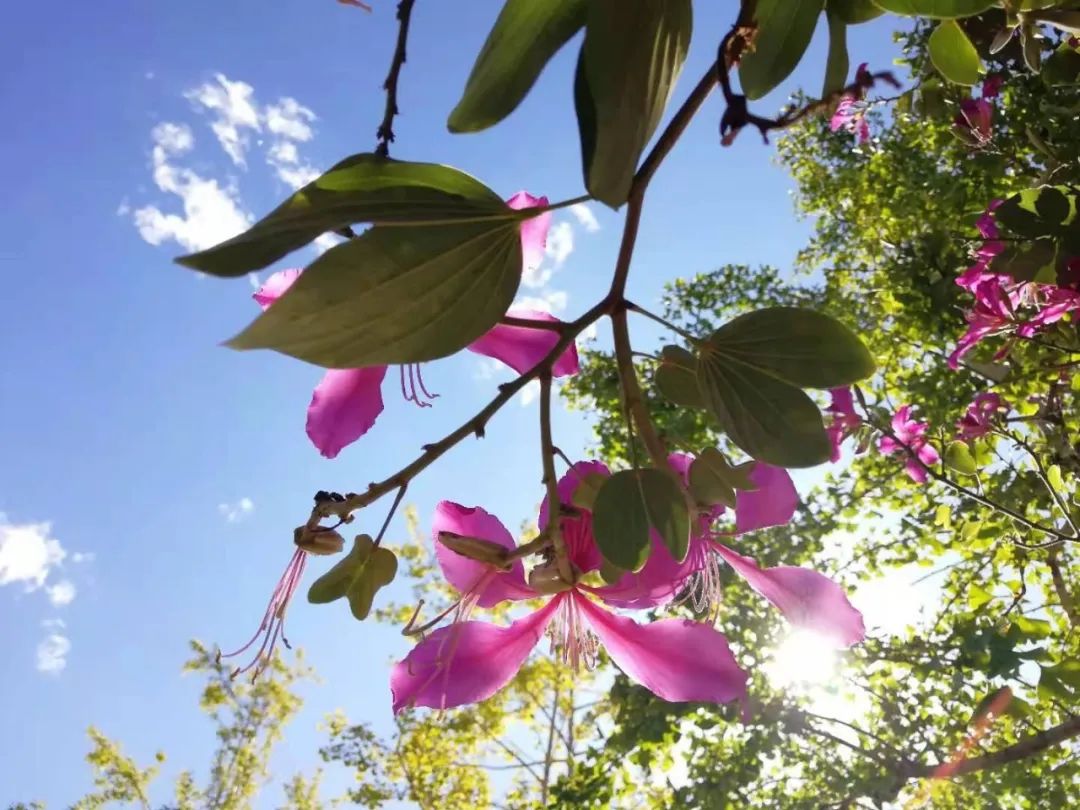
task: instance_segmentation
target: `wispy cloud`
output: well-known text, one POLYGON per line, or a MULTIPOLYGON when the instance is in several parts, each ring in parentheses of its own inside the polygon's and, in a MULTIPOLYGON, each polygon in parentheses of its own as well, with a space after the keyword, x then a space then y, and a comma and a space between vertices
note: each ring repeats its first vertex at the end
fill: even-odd
POLYGON ((75 599, 77 592, 76 586, 69 580, 64 579, 54 585, 46 587, 46 592, 50 601, 53 606, 58 607, 69 605, 75 599))
POLYGON ((183 124, 166 122, 156 126, 152 132, 153 142, 152 161, 154 182, 160 190, 177 196, 181 202, 184 214, 166 213, 156 206, 146 206, 134 211, 133 220, 144 241, 156 246, 172 239, 189 251, 202 250, 242 232, 250 225, 252 218, 241 206, 235 186, 222 187, 217 180, 206 178, 189 169, 176 165, 174 159, 191 151, 195 141, 191 129, 183 124))
POLYGON ((59 541, 51 537, 51 525, 47 523, 19 524, 7 523, 5 517, 0 523, 0 586, 19 583, 29 592, 43 587, 51 571, 63 562, 67 554, 59 541))
POLYGON ((590 207, 585 203, 577 203, 569 207, 570 212, 577 220, 587 233, 594 233, 600 230, 600 225, 590 207))
POLYGON ((185 96, 197 109, 209 112, 212 118, 211 128, 224 150, 237 166, 246 167, 245 153, 250 143, 249 131, 261 131, 260 118, 254 100, 254 87, 242 81, 231 81, 220 72, 211 81, 185 92, 185 96))
POLYGON ((247 497, 243 497, 232 503, 222 503, 218 505, 218 510, 228 523, 236 523, 241 521, 254 512, 255 506, 252 500, 247 497))
POLYGON ((53 619, 42 622, 42 627, 47 631, 47 635, 39 642, 36 651, 36 667, 38 671, 47 674, 56 675, 65 669, 67 662, 67 657, 71 649, 71 640, 64 634, 65 624, 61 619, 53 619))

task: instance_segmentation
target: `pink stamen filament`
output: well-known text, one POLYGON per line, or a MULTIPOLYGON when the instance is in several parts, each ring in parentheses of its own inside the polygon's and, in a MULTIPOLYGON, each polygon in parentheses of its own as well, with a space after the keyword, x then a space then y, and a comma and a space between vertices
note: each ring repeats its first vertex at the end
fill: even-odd
POLYGON ((252 681, 256 678, 271 659, 279 636, 287 648, 292 649, 284 631, 284 626, 287 608, 294 592, 300 581, 306 562, 307 553, 298 547, 276 585, 258 628, 249 641, 235 651, 228 653, 219 653, 218 659, 235 657, 247 651, 258 639, 263 639, 253 659, 246 665, 233 670, 229 677, 234 678, 252 669, 252 681))
POLYGON ((419 364, 405 364, 399 367, 402 395, 405 400, 411 402, 422 408, 431 407, 431 401, 440 395, 430 393, 424 384, 419 364))
POLYGON ((599 644, 598 639, 585 624, 576 604, 576 596, 571 592, 563 597, 557 613, 548 627, 547 633, 550 639, 552 655, 556 656, 565 664, 577 671, 584 665, 584 669, 591 670, 595 667, 599 644))

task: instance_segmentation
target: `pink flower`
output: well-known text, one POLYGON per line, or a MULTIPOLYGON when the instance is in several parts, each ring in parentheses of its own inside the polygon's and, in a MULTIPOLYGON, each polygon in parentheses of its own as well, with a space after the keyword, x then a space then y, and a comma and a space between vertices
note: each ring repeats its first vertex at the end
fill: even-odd
MULTIPOLYGON (((438 560, 448 581, 463 594, 459 604, 466 608, 452 625, 435 630, 394 667, 390 678, 395 713, 411 705, 443 709, 484 700, 499 690, 511 679, 543 636, 549 636, 553 649, 566 663, 592 665, 599 643, 625 674, 667 701, 727 702, 745 696, 747 674, 738 667, 723 635, 708 624, 672 618, 644 625, 611 613, 596 603, 618 604, 625 600, 656 604, 665 596, 650 597, 648 593, 669 576, 670 554, 666 561, 654 552, 633 583, 594 587, 579 582, 569 585, 553 580, 554 560, 547 560, 531 572, 528 582, 519 560, 505 571, 453 553, 438 540, 444 532, 478 538, 512 549, 515 542, 502 524, 485 511, 444 501, 438 507, 433 527, 438 560), (548 598, 543 606, 506 627, 467 619, 470 606, 491 606, 506 600, 548 598)), ((598 569, 601 560, 592 534, 590 512, 580 509, 576 515, 560 517, 560 530, 577 575, 598 569)), ((577 463, 558 484, 560 501, 568 504, 579 482, 590 473, 609 475, 603 463, 577 463)), ((544 506, 539 521, 542 530, 547 524, 549 510, 544 506)))
POLYGON ((862 419, 854 410, 853 395, 851 387, 830 388, 831 402, 824 412, 831 414, 832 418, 826 429, 832 448, 831 462, 836 463, 840 458, 840 448, 843 441, 846 437, 852 435, 862 425, 862 419))
POLYGON ((956 423, 959 439, 970 440, 986 435, 992 428, 994 420, 999 416, 1002 411, 1008 410, 1008 406, 998 394, 990 392, 984 392, 977 395, 969 406, 964 416, 956 423))
POLYGON ((927 479, 927 467, 941 460, 936 450, 929 444, 926 435, 928 428, 927 423, 918 421, 911 418, 912 405, 906 405, 899 408, 892 418, 891 423, 894 436, 885 436, 879 439, 878 448, 885 456, 900 452, 905 452, 909 455, 905 468, 909 478, 919 483, 925 483, 927 479))
MULTIPOLYGON (((324 457, 333 458, 344 448, 368 432, 384 408, 382 387, 388 366, 371 366, 366 368, 329 370, 315 389, 307 414, 307 434, 324 457)), ((554 330, 498 324, 469 346, 469 350, 499 360, 520 373, 528 371, 548 353, 560 339, 554 330)), ((551 213, 545 213, 521 223, 522 247, 525 267, 537 266, 542 258, 551 213)), ((404 399, 420 407, 428 407, 436 395, 427 390, 418 363, 399 367, 401 393, 404 399)), ((301 269, 276 272, 252 297, 265 310, 284 294, 300 275, 301 269)), ((571 345, 553 365, 553 376, 570 376, 579 370, 576 347, 571 345)), ((555 323, 557 319, 546 313, 528 309, 510 309, 506 315, 526 320, 555 323)), ((518 209, 547 205, 547 200, 520 192, 508 201, 509 206, 518 209)))
MULTIPOLYGON (((716 531, 713 526, 726 510, 720 505, 703 517, 692 536, 689 557, 697 562, 689 584, 698 610, 720 603, 722 580, 719 561, 724 561, 756 591, 777 608, 792 625, 814 631, 841 647, 851 646, 865 638, 863 617, 849 602, 842 588, 830 579, 811 569, 791 566, 761 567, 752 559, 742 555, 719 540, 789 523, 798 505, 798 496, 787 470, 758 462, 749 475, 757 489, 737 491, 734 528, 727 531, 716 531)), ((687 482, 692 456, 677 453, 669 456, 669 463, 687 482)))
POLYGON ((954 120, 955 127, 962 133, 971 137, 977 145, 984 145, 992 139, 992 124, 993 106, 984 99, 976 99, 968 98, 961 101, 960 110, 954 120))
POLYGON ((847 95, 841 98, 833 115, 830 120, 830 130, 835 132, 842 128, 855 135, 857 142, 861 144, 870 140, 870 132, 868 123, 865 116, 868 108, 867 104, 860 99, 847 95))
POLYGON ((982 88, 982 99, 990 99, 998 97, 1002 86, 1004 85, 1005 79, 1002 74, 991 74, 983 81, 982 88))

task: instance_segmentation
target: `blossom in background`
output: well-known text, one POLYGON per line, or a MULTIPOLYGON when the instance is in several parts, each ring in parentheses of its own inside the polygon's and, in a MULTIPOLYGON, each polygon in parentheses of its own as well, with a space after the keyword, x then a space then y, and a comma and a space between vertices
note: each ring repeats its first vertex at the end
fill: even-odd
POLYGON ((956 424, 959 438, 966 440, 978 438, 987 434, 992 429, 994 420, 1003 412, 1008 410, 1008 405, 998 394, 990 392, 984 392, 977 395, 969 405, 965 414, 956 424))
MULTIPOLYGON (((404 660, 394 666, 390 679, 395 713, 413 705, 442 709, 482 701, 497 692, 514 676, 543 636, 549 636, 553 649, 566 663, 591 665, 599 644, 627 675, 663 699, 676 702, 689 701, 728 702, 745 696, 747 675, 735 661, 724 636, 708 624, 674 617, 642 624, 604 609, 599 603, 655 605, 670 597, 673 560, 654 553, 633 581, 600 586, 586 585, 579 577, 598 569, 602 561, 593 536, 591 512, 581 509, 560 516, 560 531, 578 581, 551 586, 555 560, 549 559, 532 571, 527 581, 520 560, 506 570, 454 553, 438 538, 445 533, 488 541, 510 550, 516 545, 510 533, 495 517, 481 509, 445 502, 438 506, 433 528, 438 562, 447 580, 462 594, 461 605, 487 607, 508 600, 547 599, 540 608, 505 627, 470 619, 468 610, 448 626, 436 630, 413 648, 404 660)), ((576 463, 557 484, 560 502, 571 503, 577 488, 588 474, 610 475, 606 466, 598 462, 576 463)), ((538 520, 542 532, 552 512, 545 503, 538 520)))
POLYGON ((825 429, 832 448, 831 459, 833 463, 839 461, 841 444, 845 438, 855 433, 862 424, 862 418, 854 411, 853 394, 851 386, 830 389, 831 403, 825 408, 825 412, 831 415, 831 420, 825 429))
POLYGON ((984 80, 981 91, 981 99, 968 98, 961 101, 959 113, 954 117, 954 125, 959 133, 975 145, 982 146, 988 143, 992 138, 993 105, 988 100, 998 97, 1005 78, 996 73, 984 80))
POLYGON ((867 142, 870 138, 870 131, 866 116, 869 106, 863 99, 865 89, 873 84, 873 80, 867 69, 867 63, 861 63, 856 72, 856 80, 857 90, 844 92, 830 120, 830 129, 834 132, 843 129, 855 135, 857 142, 861 144, 867 142))
POLYGON ((878 442, 878 449, 887 456, 901 451, 909 457, 905 466, 908 477, 919 483, 925 483, 927 479, 927 467, 937 463, 941 458, 926 436, 928 429, 927 423, 918 421, 911 418, 912 405, 903 405, 892 417, 891 424, 893 435, 880 438, 878 442))
MULTIPOLYGON (((760 567, 754 560, 737 552, 721 541, 762 529, 785 525, 792 519, 798 504, 798 495, 789 474, 784 469, 757 462, 748 476, 755 489, 737 491, 733 526, 728 529, 716 528, 726 509, 720 504, 701 517, 691 536, 688 560, 693 560, 694 574, 686 581, 695 597, 695 607, 702 610, 720 603, 722 580, 720 561, 726 563, 756 591, 777 608, 793 626, 814 631, 840 647, 851 646, 866 637, 862 615, 849 602, 842 588, 826 576, 807 568, 791 566, 760 567)), ((688 486, 692 455, 674 452, 668 462, 688 486)))
MULTIPOLYGON (((307 414, 306 432, 323 457, 334 458, 344 448, 367 433, 383 410, 382 386, 389 366, 378 365, 355 369, 333 369, 328 371, 315 389, 307 414)), ((558 333, 550 329, 498 324, 469 346, 469 350, 499 360, 520 373, 526 372, 550 352, 559 340, 558 333)), ((521 223, 523 262, 526 268, 538 266, 542 259, 551 215, 547 212, 521 223)), ((403 398, 420 407, 427 407, 436 396, 426 389, 419 364, 399 365, 400 385, 403 398)), ((281 298, 303 271, 294 269, 277 272, 252 296, 264 310, 281 298)), ((555 377, 574 375, 579 369, 576 346, 571 344, 552 366, 555 377)), ((547 199, 520 192, 507 201, 511 208, 520 209, 547 205, 547 199)), ((559 320, 546 313, 527 309, 511 309, 506 314, 520 319, 555 323, 559 320)))

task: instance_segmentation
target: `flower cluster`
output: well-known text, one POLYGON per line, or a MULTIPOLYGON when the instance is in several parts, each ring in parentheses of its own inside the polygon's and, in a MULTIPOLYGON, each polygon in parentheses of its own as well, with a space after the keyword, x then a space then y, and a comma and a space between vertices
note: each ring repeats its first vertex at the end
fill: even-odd
MULTIPOLYGON (((759 529, 788 523, 794 513, 798 498, 787 472, 758 462, 750 475, 756 489, 739 492, 733 526, 718 529, 726 511, 719 505, 698 517, 685 561, 676 560, 656 535, 645 567, 605 585, 593 577, 603 563, 592 530, 592 512, 572 506, 577 488, 591 476, 607 477, 611 473, 600 461, 576 463, 557 484, 559 507, 543 502, 537 522, 542 533, 555 518, 573 570, 573 582, 560 580, 550 551, 527 575, 520 560, 501 567, 455 553, 446 541, 456 537, 476 538, 511 551, 516 547, 510 533, 497 518, 480 508, 444 502, 437 507, 433 528, 437 559, 445 577, 461 595, 459 603, 470 609, 456 612, 454 622, 431 633, 394 667, 391 678, 394 711, 416 706, 444 709, 484 700, 507 684, 543 637, 549 638, 553 652, 570 666, 593 665, 600 645, 623 672, 664 700, 726 702, 745 698, 748 675, 738 664, 724 636, 709 623, 674 617, 642 623, 614 611, 622 609, 644 610, 666 605, 690 590, 716 597, 718 560, 726 563, 795 625, 813 628, 839 646, 850 646, 864 638, 863 620, 836 583, 811 569, 784 566, 763 568, 721 540, 759 529), (508 601, 538 602, 536 610, 503 627, 471 618, 473 611, 508 601)), ((685 483, 692 457, 675 453, 668 461, 685 483)))
POLYGON ((1003 81, 1003 76, 996 74, 986 78, 982 84, 981 99, 968 98, 961 100, 960 109, 954 120, 955 131, 966 141, 974 146, 981 147, 987 145, 992 139, 993 106, 990 100, 999 96, 1003 81))
POLYGON ((919 483, 925 483, 927 479, 927 467, 939 461, 939 455, 936 449, 930 444, 927 435, 929 424, 911 418, 912 405, 904 405, 897 410, 891 421, 892 435, 883 436, 878 442, 878 449, 887 456, 901 451, 909 455, 905 468, 909 477, 919 483))
POLYGON ((855 135, 857 142, 861 144, 870 140, 870 129, 866 117, 870 104, 864 100, 866 88, 873 86, 873 78, 867 69, 867 63, 862 63, 857 67, 855 84, 857 89, 852 91, 845 92, 838 103, 833 115, 830 120, 830 129, 834 132, 842 129, 855 135))

